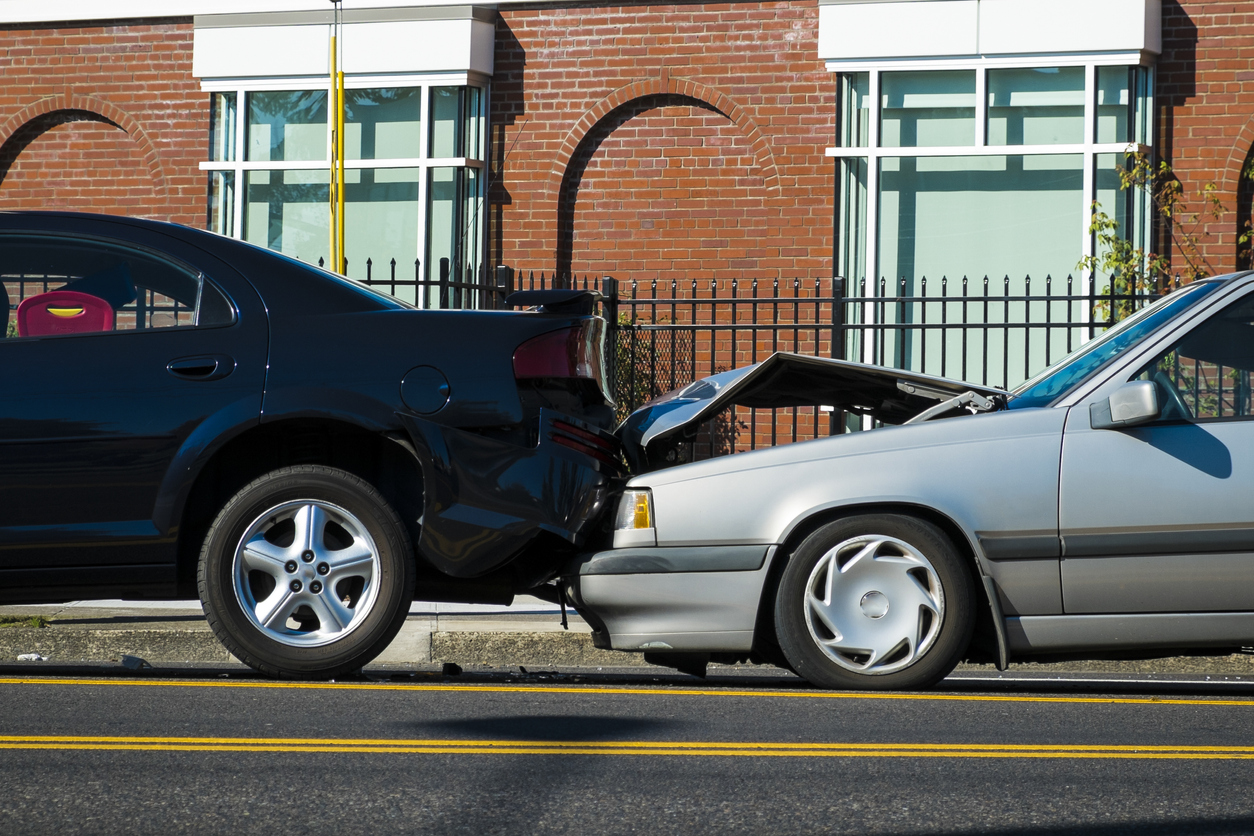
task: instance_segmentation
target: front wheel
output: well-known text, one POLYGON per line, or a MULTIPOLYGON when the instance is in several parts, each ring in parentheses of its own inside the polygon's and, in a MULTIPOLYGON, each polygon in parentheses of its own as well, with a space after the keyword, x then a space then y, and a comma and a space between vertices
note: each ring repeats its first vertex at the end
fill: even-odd
POLYGON ((324 678, 358 670, 384 650, 398 632, 407 613, 414 586, 414 559, 405 527, 382 495, 365 481, 342 470, 316 465, 283 468, 262 476, 238 492, 224 507, 208 531, 198 567, 199 594, 210 626, 229 651, 245 663, 268 675, 298 678, 324 678))
POLYGON ((819 687, 850 689, 926 688, 950 673, 967 647, 974 627, 974 588, 969 570, 945 535, 933 525, 915 518, 886 514, 852 517, 825 525, 805 539, 784 571, 776 598, 775 619, 780 646, 796 672, 819 687))

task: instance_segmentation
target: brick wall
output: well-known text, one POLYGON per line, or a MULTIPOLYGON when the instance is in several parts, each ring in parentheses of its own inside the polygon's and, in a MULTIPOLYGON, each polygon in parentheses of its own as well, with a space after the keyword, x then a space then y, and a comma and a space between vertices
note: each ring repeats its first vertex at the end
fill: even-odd
POLYGON ((524 10, 502 9, 498 24, 492 114, 493 169, 490 199, 490 262, 537 270, 613 275, 621 280, 698 280, 725 284, 733 278, 814 278, 831 275, 833 167, 823 154, 834 135, 835 99, 833 79, 816 57, 817 6, 797 2, 524 10))
POLYGON ((203 227, 206 219, 206 180, 196 167, 208 151, 209 99, 191 74, 192 25, 189 19, 155 24, 141 22, 34 29, 0 29, 0 207, 7 209, 66 209, 136 215, 203 227))
MULTIPOLYGON (((1158 144, 1160 157, 1170 163, 1196 208, 1203 203, 1195 197, 1198 189, 1214 182, 1227 209, 1219 219, 1206 223, 1202 231, 1202 252, 1216 274, 1248 266, 1248 256, 1239 259, 1237 238, 1250 219, 1250 204, 1254 191, 1240 174, 1254 144, 1254 2, 1211 2, 1166 0, 1163 5, 1164 49, 1157 70, 1158 144)), ((1184 271, 1184 264, 1177 254, 1172 267, 1184 271)))

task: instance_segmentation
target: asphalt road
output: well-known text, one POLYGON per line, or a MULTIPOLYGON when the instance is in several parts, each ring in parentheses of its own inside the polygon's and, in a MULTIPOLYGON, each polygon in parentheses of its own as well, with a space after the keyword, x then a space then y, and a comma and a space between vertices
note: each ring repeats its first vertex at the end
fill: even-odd
POLYGON ((924 694, 885 695, 820 692, 792 678, 748 675, 699 680, 677 676, 403 676, 321 684, 272 682, 245 675, 76 676, 8 667, 0 670, 0 834, 146 833, 388 834, 397 833, 975 833, 979 834, 1254 833, 1254 687, 1245 684, 1111 685, 954 683, 924 694))

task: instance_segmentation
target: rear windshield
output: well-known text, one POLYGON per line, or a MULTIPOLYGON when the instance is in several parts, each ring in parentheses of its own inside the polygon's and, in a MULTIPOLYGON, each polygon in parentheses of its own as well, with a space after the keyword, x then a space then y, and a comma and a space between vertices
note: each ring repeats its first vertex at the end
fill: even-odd
POLYGON ((398 298, 356 281, 275 251, 267 251, 267 255, 284 262, 289 266, 311 274, 318 279, 332 282, 341 288, 366 297, 373 301, 389 307, 408 309, 416 309, 415 306, 398 298))

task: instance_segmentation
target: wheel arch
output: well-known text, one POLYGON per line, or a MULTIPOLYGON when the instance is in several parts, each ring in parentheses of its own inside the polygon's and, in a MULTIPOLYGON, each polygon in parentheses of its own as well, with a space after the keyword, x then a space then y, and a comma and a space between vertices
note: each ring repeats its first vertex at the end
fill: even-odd
POLYGON ((755 647, 761 655, 769 659, 778 651, 774 622, 774 604, 781 577, 794 552, 812 534, 824 525, 841 519, 872 514, 895 514, 919 519, 932 524, 945 534, 972 571, 976 597, 984 604, 979 609, 972 646, 991 655, 1001 670, 1005 665, 1006 636, 1000 605, 977 555, 977 545, 973 537, 949 515, 927 505, 906 501, 874 501, 819 509, 801 517, 792 523, 781 542, 774 551, 759 603, 755 627, 755 647))
POLYGON ((302 464, 317 464, 340 468, 369 482, 382 493, 405 524, 412 542, 417 542, 419 520, 422 513, 422 471, 413 448, 401 429, 391 434, 336 417, 304 416, 257 424, 233 435, 201 460, 178 512, 177 593, 195 598, 197 561, 210 524, 230 497, 258 477, 277 468, 302 464))

